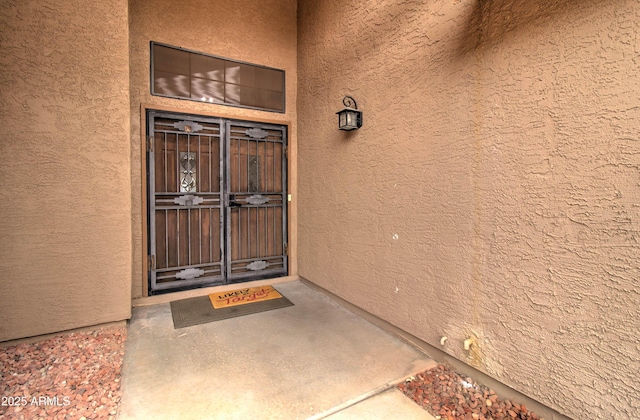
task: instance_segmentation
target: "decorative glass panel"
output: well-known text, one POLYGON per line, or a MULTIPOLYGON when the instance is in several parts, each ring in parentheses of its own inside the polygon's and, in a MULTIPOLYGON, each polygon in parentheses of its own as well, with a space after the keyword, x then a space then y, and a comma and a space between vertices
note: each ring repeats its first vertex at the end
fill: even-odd
POLYGON ((180 192, 196 192, 196 152, 180 152, 180 192))
POLYGON ((256 155, 249 155, 248 182, 248 192, 256 192, 260 191, 260 186, 259 188, 260 183, 259 174, 260 174, 259 167, 259 157, 256 155))

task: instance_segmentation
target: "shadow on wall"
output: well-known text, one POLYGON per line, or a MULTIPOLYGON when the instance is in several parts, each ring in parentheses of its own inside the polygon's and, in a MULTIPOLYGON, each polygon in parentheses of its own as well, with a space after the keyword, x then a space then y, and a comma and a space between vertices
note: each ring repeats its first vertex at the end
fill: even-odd
MULTIPOLYGON (((459 53, 467 54, 477 49, 489 47, 500 42, 510 33, 547 22, 558 15, 574 15, 578 10, 591 8, 594 3, 610 4, 604 0, 472 0, 467 3, 457 0, 461 8, 471 8, 470 12, 464 13, 468 18, 463 30, 458 34, 460 38, 459 53)), ((394 33, 402 31, 399 23, 412 21, 419 9, 424 8, 435 16, 442 12, 443 5, 438 5, 438 1, 398 2, 394 0, 368 6, 368 2, 356 3, 352 6, 336 4, 335 7, 343 10, 345 16, 360 15, 364 7, 366 19, 369 25, 354 32, 360 42, 374 47, 392 37, 394 33), (382 39, 378 36, 380 32, 387 34, 386 39, 382 39)), ((315 2, 314 7, 319 9, 332 8, 331 1, 315 2)))
POLYGON ((479 50, 481 51, 496 45, 506 39, 509 34, 537 25, 545 25, 557 15, 575 15, 579 10, 590 8, 592 3, 606 3, 600 0, 587 1, 583 0, 477 0, 462 32, 457 50, 458 55, 462 57, 479 50))
POLYGON ((555 20, 560 21, 586 10, 596 10, 599 5, 611 5, 607 0, 410 0, 399 2, 395 0, 369 0, 345 4, 337 0, 299 2, 299 11, 310 16, 334 16, 333 10, 341 10, 339 17, 329 22, 325 22, 309 32, 311 39, 320 40, 332 46, 324 52, 325 64, 345 66, 341 71, 360 71, 357 62, 372 57, 378 57, 381 51, 392 54, 398 52, 402 55, 394 56, 393 65, 401 69, 404 65, 403 56, 415 60, 426 54, 431 57, 424 62, 438 63, 442 61, 441 55, 449 51, 454 55, 448 59, 464 59, 471 55, 500 44, 511 36, 538 26, 547 26, 555 20), (406 39, 416 47, 398 51, 391 51, 386 48, 406 39), (357 56, 358 60, 343 61, 345 56, 357 56), (337 40, 334 34, 340 34, 337 40))

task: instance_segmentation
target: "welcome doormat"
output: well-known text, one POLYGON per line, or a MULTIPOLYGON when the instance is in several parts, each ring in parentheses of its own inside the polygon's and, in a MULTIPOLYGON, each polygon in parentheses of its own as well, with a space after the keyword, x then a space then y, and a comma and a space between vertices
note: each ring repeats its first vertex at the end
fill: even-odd
MULTIPOLYGON (((174 327, 176 329, 242 316, 286 307, 293 306, 293 303, 273 289, 281 297, 272 297, 267 300, 245 302, 245 304, 222 307, 218 309, 214 308, 211 296, 204 296, 174 301, 170 303, 174 327)), ((218 295, 223 295, 231 292, 225 292, 218 295)))
POLYGON ((256 302, 282 298, 281 294, 271 286, 265 286, 261 287, 258 287, 242 289, 208 295, 214 308, 218 309, 233 306, 248 304, 256 302))

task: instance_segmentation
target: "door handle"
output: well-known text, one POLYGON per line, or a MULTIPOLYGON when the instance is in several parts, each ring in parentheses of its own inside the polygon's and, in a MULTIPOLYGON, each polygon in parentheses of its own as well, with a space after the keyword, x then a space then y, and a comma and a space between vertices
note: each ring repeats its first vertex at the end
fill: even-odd
POLYGON ((229 207, 231 208, 235 208, 240 207, 243 205, 235 201, 230 201, 229 203, 229 207))

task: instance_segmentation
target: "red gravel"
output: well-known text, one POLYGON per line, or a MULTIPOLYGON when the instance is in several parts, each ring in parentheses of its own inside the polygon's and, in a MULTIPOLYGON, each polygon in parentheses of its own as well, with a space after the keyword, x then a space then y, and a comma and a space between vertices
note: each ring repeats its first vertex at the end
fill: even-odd
POLYGON ((28 343, 0 349, 0 419, 114 419, 120 400, 120 374, 126 337, 126 328, 108 328, 90 332, 69 333, 34 343, 28 343))
POLYGON ((437 418, 449 420, 453 419, 476 420, 510 420, 514 419, 527 420, 541 420, 536 414, 528 411, 526 407, 498 397, 493 389, 478 384, 469 377, 460 374, 442 365, 441 365, 417 375, 398 385, 398 387, 402 392, 437 418))

